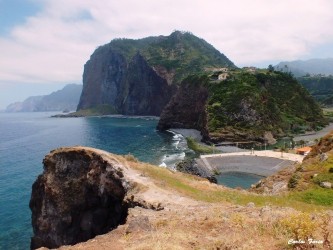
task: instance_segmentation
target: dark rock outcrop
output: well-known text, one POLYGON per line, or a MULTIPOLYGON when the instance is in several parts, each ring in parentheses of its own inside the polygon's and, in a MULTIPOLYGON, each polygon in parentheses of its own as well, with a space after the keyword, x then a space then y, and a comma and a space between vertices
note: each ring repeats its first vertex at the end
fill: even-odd
POLYGON ((124 177, 122 167, 117 161, 106 160, 101 153, 85 148, 63 148, 53 151, 43 160, 44 170, 43 174, 39 176, 33 185, 31 199, 29 204, 32 212, 32 223, 34 235, 31 241, 31 248, 34 249, 44 246, 44 247, 53 248, 63 245, 69 245, 88 240, 93 237, 100 234, 106 233, 125 221, 129 204, 124 201, 125 196, 131 185, 124 177))
POLYGON ((157 128, 160 130, 166 130, 172 128, 182 128, 195 129, 200 130, 205 140, 205 135, 207 138, 207 120, 206 103, 208 99, 208 90, 203 86, 197 86, 185 81, 180 87, 177 92, 172 98, 161 114, 159 122, 157 128))
POLYGON ((186 159, 176 164, 176 169, 181 172, 190 174, 202 177, 207 179, 212 183, 217 183, 217 180, 213 173, 206 168, 200 167, 202 166, 198 164, 196 159, 186 159))
POLYGON ((184 79, 176 93, 161 114, 157 128, 162 131, 171 128, 181 128, 196 129, 200 131, 204 142, 218 144, 222 142, 236 142, 256 144, 274 143, 276 138, 285 136, 287 134, 299 133, 300 129, 314 129, 325 126, 327 122, 320 107, 303 87, 289 74, 278 72, 266 72, 262 70, 257 72, 249 72, 245 70, 228 70, 228 79, 219 79, 215 77, 219 72, 208 72, 204 74, 191 75, 184 79))
POLYGON ((127 115, 150 115, 159 116, 162 110, 168 102, 175 91, 175 86, 168 85, 167 79, 163 78, 151 67, 148 64, 144 57, 138 53, 133 58, 128 67, 128 75, 127 80, 123 86, 122 84, 122 90, 126 97, 122 100, 121 113, 127 115))
POLYGON ((150 66, 142 55, 138 53, 128 61, 123 55, 108 47, 102 47, 93 54, 90 60, 86 63, 83 78, 84 86, 79 104, 77 109, 82 110, 103 105, 109 105, 115 113, 127 115, 150 115, 159 116, 162 110, 169 100, 175 91, 175 87, 168 84, 167 79, 162 77, 150 66))
POLYGON ((107 44, 96 49, 84 67, 83 80, 83 89, 77 111, 93 109, 97 110, 101 107, 107 105, 112 113, 131 115, 152 115, 159 116, 165 106, 176 91, 177 87, 181 80, 190 74, 203 71, 207 68, 218 67, 228 67, 235 68, 235 65, 226 57, 205 41, 189 33, 184 33, 177 31, 168 36, 149 37, 137 40, 127 39, 116 39, 107 44))

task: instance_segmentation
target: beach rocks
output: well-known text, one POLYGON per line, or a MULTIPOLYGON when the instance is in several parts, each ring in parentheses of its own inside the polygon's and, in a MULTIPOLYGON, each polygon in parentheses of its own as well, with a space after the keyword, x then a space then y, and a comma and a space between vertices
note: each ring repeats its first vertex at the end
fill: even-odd
POLYGON ((202 177, 207 179, 212 183, 217 183, 217 180, 213 174, 206 169, 201 167, 197 164, 197 160, 193 159, 186 159, 176 164, 176 169, 181 172, 190 174, 202 177))
POLYGON ((149 223, 149 218, 146 216, 138 216, 136 217, 130 221, 128 226, 126 229, 126 234, 145 231, 143 232, 148 232, 153 230, 153 228, 150 222, 149 223))
POLYGON ((53 151, 44 158, 44 170, 43 174, 39 176, 33 185, 30 203, 30 208, 32 212, 32 223, 34 235, 31 240, 31 248, 34 249, 41 247, 55 248, 63 245, 69 245, 88 240, 99 234, 106 233, 125 221, 127 215, 128 205, 124 200, 126 193, 130 187, 130 183, 126 181, 122 172, 122 167, 118 162, 104 159, 102 155, 96 153, 85 148, 62 148, 53 151))
POLYGON ((321 187, 331 189, 332 187, 332 183, 330 182, 320 182, 320 185, 321 187))

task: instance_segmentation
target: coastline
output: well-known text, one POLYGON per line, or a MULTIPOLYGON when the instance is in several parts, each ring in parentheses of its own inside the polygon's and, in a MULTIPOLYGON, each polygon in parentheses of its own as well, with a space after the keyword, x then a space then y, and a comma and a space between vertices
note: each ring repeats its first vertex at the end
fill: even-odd
POLYGON ((191 137, 197 141, 197 142, 201 143, 202 137, 201 132, 195 129, 185 129, 177 128, 173 128, 168 130, 171 131, 175 133, 180 134, 185 138, 187 137, 191 137))
MULTIPOLYGON (((184 163, 184 170, 188 173, 194 173, 206 178, 208 176, 212 177, 217 173, 238 172, 258 175, 265 177, 269 176, 277 172, 283 168, 290 166, 297 162, 302 162, 304 156, 286 153, 281 154, 281 152, 277 152, 270 150, 259 151, 251 152, 250 150, 246 150, 233 146, 219 146, 215 148, 222 152, 221 153, 215 154, 210 154, 202 155, 198 158, 196 158, 192 164, 188 164, 184 163)), ((184 137, 192 137, 199 143, 203 144, 201 141, 202 137, 199 130, 192 129, 169 129, 174 133, 180 134, 184 137)), ((326 131, 330 130, 329 126, 315 135, 319 136, 326 131)), ((333 127, 333 123, 329 125, 333 127)))
POLYGON ((131 115, 113 114, 105 115, 101 114, 83 115, 78 115, 74 113, 64 114, 59 113, 59 114, 52 115, 51 118, 78 118, 93 117, 106 118, 108 117, 113 118, 140 119, 150 119, 159 120, 160 118, 159 116, 137 115, 131 115))

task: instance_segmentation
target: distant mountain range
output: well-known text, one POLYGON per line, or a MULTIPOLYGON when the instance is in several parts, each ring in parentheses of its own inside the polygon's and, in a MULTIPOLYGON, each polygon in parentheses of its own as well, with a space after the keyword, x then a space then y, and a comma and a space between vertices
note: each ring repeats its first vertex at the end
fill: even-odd
POLYGON ((301 61, 303 60, 281 62, 275 66, 274 65, 275 70, 286 72, 291 72, 294 76, 299 77, 304 76, 308 74, 313 75, 333 75, 333 58, 328 58, 324 59, 313 59, 307 60, 301 61))
POLYGON ((63 89, 50 93, 52 94, 41 96, 33 96, 28 98, 22 102, 16 102, 11 104, 7 106, 5 112, 29 112, 52 111, 62 111, 66 110, 70 111, 72 110, 76 110, 78 104, 82 89, 82 85, 74 84, 67 84, 63 89))

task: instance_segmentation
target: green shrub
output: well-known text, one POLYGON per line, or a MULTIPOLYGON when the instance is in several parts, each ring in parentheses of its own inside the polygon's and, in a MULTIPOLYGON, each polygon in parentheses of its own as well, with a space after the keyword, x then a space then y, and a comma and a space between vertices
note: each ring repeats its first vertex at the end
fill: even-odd
POLYGON ((200 144, 197 142, 191 137, 186 137, 186 139, 188 147, 197 153, 202 154, 211 154, 215 152, 214 148, 209 146, 205 146, 200 144))
POLYGON ((288 183, 288 187, 291 188, 295 188, 297 186, 298 182, 298 181, 300 178, 300 176, 296 173, 294 173, 290 179, 288 183))

